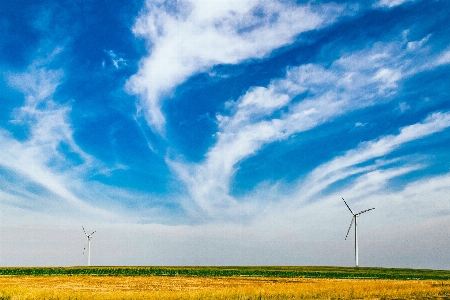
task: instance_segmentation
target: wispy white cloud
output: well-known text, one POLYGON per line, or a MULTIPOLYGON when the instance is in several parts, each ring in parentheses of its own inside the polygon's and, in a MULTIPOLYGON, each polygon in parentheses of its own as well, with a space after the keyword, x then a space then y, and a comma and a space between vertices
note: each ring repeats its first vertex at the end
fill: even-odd
POLYGON ((372 6, 377 7, 386 7, 390 8, 401 5, 404 3, 414 1, 416 0, 381 0, 377 2, 372 6))
POLYGON ((437 66, 450 64, 450 50, 445 50, 439 55, 435 61, 434 65, 437 66))
MULTIPOLYGON (((216 133, 217 143, 209 149, 204 162, 197 164, 187 164, 179 161, 170 163, 186 184, 196 204, 209 213, 213 215, 217 212, 223 213, 227 208, 233 211, 237 209, 237 200, 229 195, 230 183, 241 161, 256 154, 263 146, 276 141, 283 140, 297 133, 309 130, 348 112, 387 101, 398 91, 398 85, 406 77, 416 73, 417 67, 414 63, 416 58, 420 58, 420 48, 414 53, 404 47, 405 42, 393 42, 389 43, 375 43, 373 47, 342 56, 327 68, 320 65, 311 64, 288 68, 284 79, 274 79, 267 87, 255 87, 247 91, 242 97, 229 103, 230 115, 217 115, 219 131, 216 133), (307 96, 299 101, 293 101, 302 94, 307 96)), ((347 167, 363 162, 366 158, 359 156, 355 152, 350 155, 353 160, 360 158, 359 162, 353 161, 346 165, 345 159, 338 160, 335 166, 340 170, 334 170, 343 178, 334 178, 330 173, 322 179, 309 179, 314 183, 308 193, 318 192, 333 182, 351 175, 374 171, 385 163, 381 162, 364 168, 346 170, 347 167)), ((369 150, 374 155, 382 149, 388 153, 395 148, 386 138, 373 145, 365 153, 369 158, 369 150)), ((409 129, 405 129, 393 143, 405 136, 409 129)), ((438 114, 430 118, 440 119, 442 115, 438 114)), ((446 118, 442 117, 445 124, 446 118)))
POLYGON ((171 91, 193 74, 204 71, 217 64, 234 64, 244 60, 264 57, 274 49, 292 42, 301 32, 318 28, 333 22, 341 10, 338 6, 325 5, 321 6, 307 5, 300 6, 290 1, 257 1, 253 0, 239 1, 178 1, 175 8, 165 1, 147 1, 147 8, 134 26, 134 33, 148 40, 150 55, 141 61, 139 72, 128 81, 128 90, 141 96, 141 102, 149 124, 161 132, 166 119, 161 111, 161 102, 164 97, 170 96, 171 91))
POLYGON ((399 105, 399 108, 402 113, 408 110, 409 108, 410 110, 410 106, 405 102, 401 102, 399 105))
MULTIPOLYGON (((107 211, 94 207, 78 196, 73 192, 74 188, 79 182, 79 175, 83 175, 86 170, 95 167, 95 160, 78 146, 73 138, 73 131, 69 120, 70 107, 58 103, 53 100, 53 94, 63 78, 63 71, 46 68, 47 59, 37 59, 24 73, 16 74, 9 74, 7 80, 10 86, 22 92, 26 102, 14 111, 12 122, 17 125, 27 128, 28 134, 24 140, 16 140, 11 133, 4 130, 0 130, 0 166, 12 171, 33 183, 44 188, 53 194, 58 201, 63 200, 68 205, 77 210, 107 216, 107 211), (81 163, 72 163, 67 159, 65 151, 69 151, 80 158, 81 163), (67 149, 61 150, 61 144, 65 144, 67 149)), ((22 201, 27 201, 25 196, 22 201)), ((10 194, 10 198, 14 196, 14 194, 10 194)))
MULTIPOLYGON (((450 127, 450 113, 435 113, 426 118, 423 122, 415 124, 402 128, 398 135, 392 135, 383 137, 375 141, 365 142, 359 145, 358 148, 349 151, 342 156, 334 158, 333 160, 323 165, 316 168, 304 181, 308 184, 302 188, 300 193, 305 201, 309 200, 332 184, 357 174, 371 174, 370 176, 382 174, 386 174, 386 171, 378 171, 379 168, 395 162, 396 161, 384 160, 383 157, 401 147, 406 143, 419 139, 444 130, 450 127)), ((409 172, 423 166, 417 165, 406 166, 393 172, 409 172)), ((370 190, 365 187, 362 191, 368 192, 370 190)), ((378 180, 371 179, 372 184, 378 180)))
POLYGON ((423 47, 424 44, 428 41, 431 36, 431 34, 428 34, 427 36, 418 41, 411 41, 407 42, 407 49, 410 50, 415 50, 419 48, 423 47))
POLYGON ((104 52, 108 55, 111 60, 112 63, 116 69, 117 69, 128 66, 127 65, 127 60, 121 57, 112 50, 104 50, 104 52))

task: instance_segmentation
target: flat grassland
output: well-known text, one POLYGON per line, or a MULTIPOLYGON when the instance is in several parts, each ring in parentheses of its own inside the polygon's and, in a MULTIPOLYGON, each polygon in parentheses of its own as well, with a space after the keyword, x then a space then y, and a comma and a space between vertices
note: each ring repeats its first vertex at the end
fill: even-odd
POLYGON ((0 268, 0 299, 450 299, 450 271, 372 268, 306 267, 93 267, 87 268, 75 267, 73 268, 0 268))

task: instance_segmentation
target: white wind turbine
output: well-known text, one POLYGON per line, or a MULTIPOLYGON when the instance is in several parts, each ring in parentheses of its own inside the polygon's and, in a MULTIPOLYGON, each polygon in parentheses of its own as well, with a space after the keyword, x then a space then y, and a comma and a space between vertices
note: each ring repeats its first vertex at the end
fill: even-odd
POLYGON ((346 235, 345 240, 347 239, 349 233, 352 226, 353 222, 355 223, 355 264, 357 268, 358 266, 358 245, 357 226, 357 219, 360 214, 370 211, 376 208, 372 208, 365 210, 364 210, 356 214, 352 211, 344 199, 343 197, 342 199, 350 211, 352 213, 353 217, 352 219, 346 235))
MULTIPOLYGON (((88 251, 88 266, 90 266, 90 241, 92 237, 92 235, 97 231, 92 232, 89 236, 86 232, 83 226, 82 227, 82 228, 87 238, 86 243, 87 243, 88 251)), ((85 246, 83 251, 83 255, 86 249, 86 246, 85 246)))

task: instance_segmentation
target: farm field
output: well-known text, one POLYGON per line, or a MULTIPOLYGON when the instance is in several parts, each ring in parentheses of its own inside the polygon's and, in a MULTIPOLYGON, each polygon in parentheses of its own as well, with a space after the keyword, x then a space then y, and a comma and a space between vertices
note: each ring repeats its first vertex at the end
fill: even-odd
POLYGON ((311 267, 146 267, 99 267, 79 268, 0 268, 0 299, 450 299, 450 271, 417 270, 403 269, 311 267), (379 275, 393 277, 390 279, 374 279, 377 269, 379 275), (301 272, 310 274, 312 276, 290 276, 301 272), (149 275, 149 274, 166 271, 166 275, 149 275), (273 276, 251 275, 266 272, 273 276), (235 274, 225 276, 220 274, 225 272, 235 274), (401 278, 407 274, 412 277, 409 279, 401 278), (138 275, 124 275, 127 271, 138 275), (34 271, 33 275, 23 273, 34 271), (321 275, 314 278, 313 273, 321 275), (433 276, 437 278, 428 279, 433 276))

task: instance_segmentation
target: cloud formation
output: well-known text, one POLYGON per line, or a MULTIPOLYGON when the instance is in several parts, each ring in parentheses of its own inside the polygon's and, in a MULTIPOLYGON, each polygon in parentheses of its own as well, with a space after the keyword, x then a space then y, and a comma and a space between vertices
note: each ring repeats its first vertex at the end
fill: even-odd
MULTIPOLYGON (((96 213, 107 217, 109 213, 93 206, 77 196, 73 191, 79 180, 79 176, 84 174, 88 168, 95 168, 95 159, 83 151, 75 142, 69 116, 70 106, 60 104, 54 101, 53 96, 57 87, 62 81, 64 75, 62 70, 47 69, 46 65, 58 54, 54 52, 48 59, 38 59, 32 63, 24 73, 9 74, 8 79, 9 85, 23 93, 25 101, 23 105, 14 111, 14 119, 10 121, 13 125, 21 127, 26 134, 24 139, 16 139, 9 131, 0 130, 0 150, 2 154, 0 158, 0 165, 12 171, 18 175, 50 192, 55 201, 54 205, 59 206, 58 202, 62 201, 76 209, 83 212, 96 213)), ((38 204, 34 206, 39 210, 47 206, 38 204)), ((7 195, 6 199, 16 198, 13 193, 7 195)))
MULTIPOLYGON (((372 191, 367 187, 370 185, 376 187, 379 181, 376 177, 383 178, 383 188, 389 179, 423 167, 422 165, 403 163, 404 167, 399 168, 396 164, 399 158, 391 159, 384 159, 385 156, 400 148, 406 143, 417 140, 442 131, 450 127, 450 113, 443 113, 439 112, 428 116, 423 122, 407 126, 401 129, 399 134, 386 136, 374 141, 369 141, 361 143, 356 149, 349 150, 342 156, 334 158, 333 160, 317 167, 305 180, 306 184, 301 191, 302 196, 306 199, 311 199, 326 188, 335 183, 355 175, 362 176, 353 188, 359 188, 359 193, 353 192, 354 197, 362 196, 361 191, 367 196, 372 191)), ((376 190, 380 190, 379 186, 376 190)))
POLYGON ((374 4, 374 7, 385 7, 390 8, 401 5, 404 3, 414 1, 416 0, 380 0, 374 4))
MULTIPOLYGON (((263 147, 271 143, 285 140, 297 133, 305 132, 350 112, 388 102, 398 92, 401 81, 417 72, 423 64, 420 47, 404 50, 408 40, 388 43, 376 43, 371 47, 343 55, 326 68, 318 64, 309 64, 287 68, 285 78, 275 79, 266 87, 252 87, 238 99, 227 104, 230 115, 217 115, 218 129, 216 142, 206 153, 204 161, 197 164, 178 162, 170 162, 174 169, 186 184, 194 202, 209 215, 215 216, 238 213, 240 209, 245 210, 249 208, 230 195, 231 182, 239 167, 239 162, 257 154, 263 147)), ((399 142, 410 130, 406 126, 400 136, 390 141, 388 137, 382 138, 364 151, 355 150, 348 156, 355 160, 337 159, 334 165, 337 169, 321 176, 317 177, 322 167, 312 173, 307 181, 312 184, 313 188, 308 188, 306 199, 326 188, 332 183, 350 176, 379 168, 377 164, 359 169, 351 167, 376 156, 374 152, 380 151, 384 154, 391 152, 399 142)), ((432 127, 438 131, 447 127, 449 117, 438 113, 425 120, 437 119, 432 127)), ((414 170, 409 167, 395 176, 414 170)), ((415 129, 429 126, 410 125, 415 129)), ((413 131, 418 134, 415 138, 421 138, 420 131, 413 131)))
POLYGON ((335 5, 296 5, 290 1, 257 1, 253 0, 237 1, 193 1, 183 0, 176 3, 163 1, 147 1, 146 8, 134 26, 134 33, 146 39, 150 54, 141 61, 138 73, 129 80, 128 87, 131 92, 138 94, 149 125, 160 132, 164 131, 165 118, 161 110, 163 100, 171 95, 175 87, 196 73, 208 71, 212 66, 220 64, 235 64, 250 59, 257 59, 268 55, 272 50, 293 42, 300 33, 322 27, 333 22, 338 16, 341 9, 335 5))

